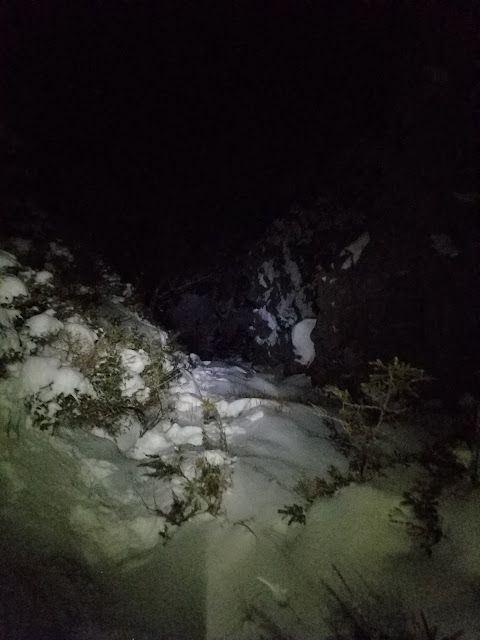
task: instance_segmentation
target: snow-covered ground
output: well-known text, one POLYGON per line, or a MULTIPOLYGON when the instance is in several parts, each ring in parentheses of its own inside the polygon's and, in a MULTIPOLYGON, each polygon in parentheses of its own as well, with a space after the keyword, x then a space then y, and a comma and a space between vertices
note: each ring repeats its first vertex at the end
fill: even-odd
MULTIPOLYGON (((48 408, 42 419, 55 425, 55 433, 40 430, 27 419, 18 430, 0 432, 0 637, 17 638, 136 638, 176 638, 204 640, 278 638, 323 639, 328 637, 329 598, 323 582, 338 586, 333 564, 361 591, 360 575, 388 599, 403 604, 407 612, 423 613, 446 634, 464 628, 467 639, 480 637, 480 547, 479 490, 447 495, 441 506, 446 536, 429 559, 404 532, 389 521, 388 513, 398 505, 417 470, 399 466, 368 484, 346 486, 333 497, 320 499, 310 508, 306 525, 288 522, 277 510, 301 501, 294 487, 302 477, 325 476, 331 464, 346 472, 347 460, 331 443, 328 413, 310 402, 316 397, 305 374, 282 379, 244 363, 202 362, 198 357, 179 354, 161 366, 177 369, 168 386, 168 409, 146 427, 129 414, 120 417, 115 435, 89 414, 87 429, 64 428, 60 418, 65 396, 94 398, 98 388, 69 361, 61 341, 69 322, 91 347, 100 336, 84 317, 57 319, 55 309, 41 308, 25 322, 13 324, 15 301, 26 295, 32 280, 53 288, 52 279, 29 272, 28 277, 8 271, 0 285, 3 336, 9 355, 8 375, 1 378, 4 395, 2 421, 14 414, 15 398, 37 397, 37 406, 48 408), (163 544, 168 509, 172 503, 172 491, 182 496, 183 480, 151 477, 152 466, 139 466, 157 455, 169 461, 181 452, 184 475, 193 478, 200 459, 221 469, 228 481, 219 515, 200 513, 179 527, 169 527, 172 538, 163 544), (56 338, 46 346, 44 338, 51 332, 56 338)), ((144 404, 155 390, 144 381, 150 355, 138 349, 121 349, 121 394, 144 404)), ((158 343, 165 344, 166 335, 135 313, 125 309, 119 297, 110 302, 116 314, 158 343)), ((419 451, 421 440, 407 424, 393 434, 400 452, 419 451)), ((14 269, 16 258, 0 253, 6 269, 14 269)))

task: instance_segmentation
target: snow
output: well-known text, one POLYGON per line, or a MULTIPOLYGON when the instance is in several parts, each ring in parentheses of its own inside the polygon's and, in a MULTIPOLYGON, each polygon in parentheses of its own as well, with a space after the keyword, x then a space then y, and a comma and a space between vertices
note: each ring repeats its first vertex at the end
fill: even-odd
POLYGON ((121 389, 122 391, 122 395, 126 397, 132 397, 140 392, 145 390, 146 386, 144 381, 141 376, 137 373, 133 371, 126 371, 122 379, 121 389))
POLYGON ((370 242, 370 236, 368 232, 364 232, 353 242, 342 250, 339 255, 342 256, 348 256, 341 266, 341 270, 346 270, 357 264, 357 263, 360 258, 363 251, 370 242))
POLYGON ((74 263, 74 258, 70 250, 61 243, 62 242, 56 241, 58 242, 51 242, 49 245, 49 253, 50 257, 63 258, 67 263, 74 263))
POLYGON ((23 281, 15 276, 0 276, 0 304, 8 304, 12 303, 14 299, 20 296, 28 296, 28 291, 23 281))
MULTIPOLYGON (((224 497, 224 516, 200 518, 183 526, 165 548, 160 545, 158 533, 166 523, 154 510, 169 504, 174 485, 145 476, 146 470, 135 465, 149 456, 172 452, 178 444, 202 445, 202 426, 190 423, 193 394, 185 393, 175 410, 186 422, 165 419, 137 439, 138 426, 125 425, 127 457, 108 448, 109 441, 79 433, 65 434, 54 446, 38 432, 29 431, 17 457, 10 461, 8 499, 14 501, 16 518, 27 508, 32 509, 48 481, 48 501, 38 500, 51 541, 63 548, 69 535, 94 573, 107 576, 129 617, 150 630, 152 640, 160 629, 171 629, 171 637, 258 639, 261 627, 258 615, 245 623, 245 607, 251 605, 273 619, 283 633, 302 640, 324 638, 329 634, 323 619, 328 613, 321 580, 333 581, 331 564, 338 566, 347 579, 355 579, 356 569, 373 583, 401 588, 403 602, 414 612, 421 608, 446 633, 465 626, 466 618, 472 630, 480 622, 473 593, 468 586, 478 580, 480 537, 474 496, 466 513, 457 499, 450 499, 445 515, 449 529, 449 543, 431 559, 414 553, 406 533, 393 530, 386 514, 398 504, 410 470, 398 469, 368 485, 350 485, 333 498, 318 501, 309 512, 307 526, 286 524, 277 510, 300 499, 292 489, 301 477, 324 476, 332 463, 345 471, 347 462, 328 439, 329 431, 321 411, 301 403, 277 401, 286 388, 300 400, 309 389, 305 375, 275 382, 270 374, 256 372, 248 365, 197 362, 196 367, 183 380, 189 390, 194 379, 199 398, 216 398, 228 440, 229 454, 216 450, 203 452, 206 461, 221 466, 233 461, 233 484, 224 497), (259 388, 270 389, 276 393, 267 398, 250 397, 259 388), (182 627, 194 612, 199 629, 182 627), (60 513, 65 513, 66 523, 54 529, 60 513), (440 592, 435 587, 443 575, 449 575, 440 592), (31 497, 32 474, 36 483, 33 503, 31 497), (451 558, 455 556, 455 570, 452 574, 451 558), (72 478, 65 482, 66 469, 72 478)), ((191 464, 186 462, 185 473, 191 473, 191 464)))
POLYGON ((63 366, 59 358, 52 357, 30 356, 23 361, 20 371, 20 379, 23 387, 23 391, 26 396, 41 393, 41 397, 43 401, 50 401, 61 394, 76 397, 80 394, 85 394, 94 397, 95 393, 91 384, 79 371, 71 367, 63 366))
POLYGON ((167 439, 164 432, 170 427, 170 422, 166 420, 166 424, 159 423, 157 426, 147 431, 144 435, 137 439, 135 446, 131 448, 128 455, 137 460, 141 460, 151 456, 162 454, 163 452, 172 448, 172 442, 167 439))
POLYGON ((150 390, 146 385, 140 374, 150 362, 148 355, 143 350, 137 351, 133 349, 121 349, 120 354, 121 361, 125 371, 122 380, 121 388, 123 396, 128 397, 136 396, 139 401, 144 402, 149 399, 150 390))
POLYGON ((50 271, 42 270, 44 271, 37 272, 35 275, 34 280, 36 284, 41 285, 52 285, 53 275, 50 271))
POLYGON ((240 414, 262 405, 273 405, 272 401, 261 398, 250 397, 246 398, 241 398, 232 401, 222 400, 214 403, 220 417, 229 418, 238 417, 240 414))
POLYGON ((279 328, 275 316, 267 310, 265 306, 254 310, 254 313, 258 314, 260 318, 266 322, 268 327, 270 331, 269 335, 265 338, 261 338, 258 336, 255 337, 255 341, 259 344, 268 344, 269 346, 273 346, 277 343, 278 339, 278 332, 279 328))
POLYGON ((63 328, 64 324, 54 316, 55 311, 50 309, 42 313, 34 316, 33 316, 26 321, 24 325, 28 330, 28 334, 32 337, 45 337, 50 335, 59 333, 63 328))
POLYGON ((196 446, 201 446, 203 442, 203 432, 201 427, 197 426, 186 426, 182 427, 178 424, 175 423, 167 430, 166 435, 171 442, 177 446, 189 444, 196 446))
POLYGON ((140 422, 132 415, 124 415, 117 421, 116 426, 118 430, 113 439, 120 451, 128 455, 129 451, 134 448, 142 432, 142 428, 140 422))
POLYGON ((297 362, 304 366, 309 366, 313 361, 315 357, 315 348, 310 336, 316 324, 316 319, 304 319, 295 325, 292 330, 292 343, 297 362))
POLYGON ((135 373, 140 374, 142 373, 147 365, 150 364, 150 359, 144 350, 137 351, 133 349, 123 349, 120 353, 121 360, 124 367, 128 370, 135 373))
POLYGON ((300 290, 302 286, 302 277, 298 266, 296 262, 291 259, 290 251, 288 247, 286 240, 283 244, 283 253, 286 273, 290 276, 293 286, 295 290, 300 290))
POLYGON ((84 554, 93 561, 100 551, 112 561, 117 563, 135 554, 155 547, 158 542, 158 531, 163 523, 163 519, 141 516, 126 522, 116 510, 110 509, 99 510, 82 505, 76 505, 71 514, 69 522, 73 528, 82 534, 82 541, 84 554))
POLYGON ((0 307, 0 356, 22 351, 21 350, 21 345, 19 336, 13 325, 13 320, 9 311, 0 307))
POLYGON ((275 280, 278 275, 275 270, 274 265, 274 259, 269 260, 265 262, 261 265, 258 276, 259 282, 265 289, 271 287, 275 280))
POLYGON ((54 346, 60 350, 64 350, 72 346, 72 342, 77 353, 86 353, 91 352, 94 348, 97 337, 96 333, 83 323, 68 319, 63 327, 65 337, 60 337, 58 341, 54 342, 54 346))
MULTIPOLYGON (((284 636, 300 640, 322 640, 332 635, 324 622, 329 612, 323 581, 334 582, 333 562, 349 582, 356 580, 357 572, 380 591, 396 588, 401 605, 413 613, 422 610, 444 635, 463 628, 468 638, 479 630, 478 587, 480 576, 479 488, 447 494, 440 507, 447 536, 429 559, 417 550, 404 531, 396 529, 387 518, 415 477, 415 468, 398 466, 369 483, 344 487, 333 498, 317 500, 309 512, 306 525, 288 523, 277 510, 302 501, 295 488, 301 478, 325 477, 331 464, 345 473, 349 464, 330 439, 329 412, 312 404, 317 395, 307 374, 284 377, 245 363, 203 362, 195 355, 178 359, 183 370, 169 388, 167 405, 146 423, 130 413, 119 417, 115 436, 97 425, 90 431, 70 431, 60 426, 55 436, 22 425, 21 438, 13 438, 0 429, 0 558, 0 596, 5 567, 9 562, 23 589, 22 566, 36 567, 48 592, 47 607, 57 603, 63 582, 55 572, 55 558, 73 558, 91 577, 97 608, 111 598, 110 635, 77 629, 69 637, 159 638, 255 640, 265 636, 265 621, 271 621, 284 636), (205 513, 172 530, 173 538, 163 547, 159 533, 168 533, 162 511, 172 508, 174 494, 182 500, 185 479, 154 478, 149 466, 138 466, 154 456, 172 460, 181 451, 183 474, 192 479, 200 459, 233 473, 217 518, 205 513), (204 416, 205 400, 216 408, 215 418, 209 423, 204 416), (220 427, 226 439, 226 450, 216 449, 220 427), (210 450, 203 450, 207 441, 215 442, 210 450)), ((4 424, 17 412, 19 425, 25 417, 25 403, 16 401, 37 394, 49 417, 57 416, 64 396, 95 395, 90 380, 66 361, 58 336, 49 346, 57 355, 27 355, 6 367, 10 377, 0 377, 0 419, 4 424)), ((98 336, 79 315, 60 323, 52 309, 41 309, 23 325, 31 337, 48 337, 60 330, 92 350, 98 336)), ((123 393, 149 395, 141 375, 150 361, 148 352, 126 348, 120 352, 125 375, 123 393)), ((292 343, 299 363, 308 366, 315 355, 310 335, 316 320, 306 318, 292 328, 292 343)), ((401 453, 420 449, 422 438, 413 425, 404 424, 390 434, 401 453)), ((167 334, 118 304, 118 312, 132 328, 163 344, 167 334)), ((21 348, 9 311, 0 307, 1 345, 21 348)), ((13 278, 3 295, 3 305, 27 290, 21 278, 13 278)), ((353 267, 367 243, 364 234, 343 253, 353 267)), ((70 600, 78 600, 89 589, 72 582, 70 600)), ((61 246, 51 251, 69 259, 61 246)))
POLYGON ((19 264, 15 256, 8 252, 0 249, 0 269, 4 268, 15 267, 19 264))

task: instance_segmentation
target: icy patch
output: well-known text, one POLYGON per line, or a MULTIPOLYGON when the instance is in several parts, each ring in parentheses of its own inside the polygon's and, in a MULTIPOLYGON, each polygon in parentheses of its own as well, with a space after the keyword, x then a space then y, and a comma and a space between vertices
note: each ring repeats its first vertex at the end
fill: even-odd
POLYGON ((316 319, 305 319, 298 323, 293 327, 291 336, 293 348, 296 357, 296 361, 303 366, 307 366, 311 365, 315 357, 315 349, 313 341, 311 339, 311 334, 316 324, 316 319))
POLYGON ((353 242, 342 250, 338 256, 348 256, 341 266, 341 270, 346 270, 357 264, 358 261, 363 251, 366 247, 370 241, 370 236, 368 232, 364 232, 353 242))
POLYGON ((22 280, 14 276, 5 276, 0 278, 0 304, 10 304, 16 297, 23 296, 28 296, 28 291, 22 280))

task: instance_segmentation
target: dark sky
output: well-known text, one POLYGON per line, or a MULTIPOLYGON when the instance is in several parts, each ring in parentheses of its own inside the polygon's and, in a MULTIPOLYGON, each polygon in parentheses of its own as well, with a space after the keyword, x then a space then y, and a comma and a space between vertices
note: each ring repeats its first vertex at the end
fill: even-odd
MULTIPOLYGON (((278 1, 101 1, 20 1, 3 3, 0 16, 2 118, 20 137, 29 148, 29 162, 38 170, 37 189, 49 210, 61 212, 64 225, 75 231, 87 221, 95 223, 95 239, 110 237, 108 245, 115 248, 133 244, 156 264, 176 268, 183 262, 207 261, 253 235, 272 217, 286 212, 290 203, 340 186, 355 199, 367 163, 378 165, 393 154, 410 104, 416 105, 432 68, 446 68, 461 85, 472 61, 476 8, 468 2, 400 2, 384 0, 278 1), (349 153, 360 146, 363 150, 347 171, 349 153)), ((364 182, 372 181, 379 166, 373 167, 364 182)), ((362 195, 369 200, 368 184, 362 195)))

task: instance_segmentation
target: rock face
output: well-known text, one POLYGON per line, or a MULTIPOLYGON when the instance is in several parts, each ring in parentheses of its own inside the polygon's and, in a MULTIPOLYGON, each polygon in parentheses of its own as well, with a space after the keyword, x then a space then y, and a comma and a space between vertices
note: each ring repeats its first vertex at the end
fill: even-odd
POLYGON ((160 294, 157 309, 158 317, 180 333, 180 339, 203 358, 221 357, 238 354, 257 363, 283 367, 289 373, 307 371, 317 384, 357 385, 365 376, 369 360, 396 356, 424 369, 440 380, 438 390, 445 399, 472 388, 476 370, 480 370, 480 295, 480 239, 471 234, 448 234, 440 227, 398 226, 394 229, 368 228, 366 221, 356 212, 339 210, 320 200, 311 210, 294 209, 287 218, 277 221, 263 239, 245 256, 217 273, 207 274, 199 281, 160 294), (298 354, 298 337, 313 342, 314 357, 298 354), (305 324, 297 324, 310 318, 311 337, 305 335, 305 324))
POLYGON ((294 351, 291 334, 296 324, 306 319, 314 319, 318 316, 317 293, 318 274, 329 265, 345 244, 354 239, 363 231, 364 223, 361 215, 354 211, 343 210, 324 201, 319 201, 311 210, 293 209, 288 217, 275 221, 270 230, 247 254, 217 272, 200 276, 195 282, 179 284, 168 291, 161 291, 155 306, 156 315, 169 326, 180 333, 180 337, 191 350, 206 358, 231 354, 240 354, 256 362, 274 366, 283 365, 290 371, 306 370, 298 362, 299 358, 294 351))

